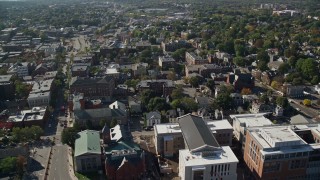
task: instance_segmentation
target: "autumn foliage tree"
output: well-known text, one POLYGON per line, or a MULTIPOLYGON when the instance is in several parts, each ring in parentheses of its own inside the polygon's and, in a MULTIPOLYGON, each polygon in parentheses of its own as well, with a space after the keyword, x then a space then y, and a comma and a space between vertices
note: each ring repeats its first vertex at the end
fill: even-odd
POLYGON ((243 88, 241 91, 241 95, 247 95, 252 94, 252 93, 251 89, 247 88, 243 88))

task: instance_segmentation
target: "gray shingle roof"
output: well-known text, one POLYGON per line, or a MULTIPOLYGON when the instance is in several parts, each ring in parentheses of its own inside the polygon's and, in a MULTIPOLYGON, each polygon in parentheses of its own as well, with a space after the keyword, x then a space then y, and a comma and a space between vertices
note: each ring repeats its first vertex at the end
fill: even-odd
POLYGON ((183 136, 190 151, 206 146, 215 147, 220 147, 220 146, 210 130, 207 125, 201 117, 190 114, 188 114, 178 118, 179 124, 181 128, 183 136))

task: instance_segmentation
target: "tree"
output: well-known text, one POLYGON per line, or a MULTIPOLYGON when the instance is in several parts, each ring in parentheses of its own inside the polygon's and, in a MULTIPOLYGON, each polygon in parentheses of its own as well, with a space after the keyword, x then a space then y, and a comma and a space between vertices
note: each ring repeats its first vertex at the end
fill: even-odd
POLYGON ((266 61, 262 61, 260 60, 257 65, 258 69, 262 71, 265 71, 269 69, 267 65, 267 62, 266 61))
POLYGON ((252 94, 252 92, 250 88, 243 88, 241 91, 241 95, 247 95, 252 94))
POLYGON ((102 129, 103 128, 107 121, 106 119, 102 119, 99 121, 99 125, 102 129))
POLYGON ((235 57, 233 60, 234 64, 236 64, 238 66, 245 66, 246 63, 244 58, 239 56, 235 57))
POLYGON ((3 67, 1 68, 0 69, 0 75, 7 75, 7 68, 3 67))
POLYGON ((215 84, 214 80, 210 79, 209 79, 206 84, 206 85, 212 92, 215 88, 215 84))
POLYGON ((1 160, 0 161, 0 170, 1 174, 7 174, 13 172, 17 171, 16 170, 16 168, 17 158, 15 157, 7 157, 1 160))
POLYGON ((173 81, 176 80, 176 73, 174 71, 170 71, 167 76, 167 80, 168 79, 173 81))
POLYGON ((282 74, 284 74, 288 72, 290 68, 290 65, 287 63, 283 63, 279 66, 278 71, 282 74))
POLYGON ((257 61, 258 59, 260 63, 260 61, 269 62, 270 59, 268 53, 264 50, 260 50, 257 54, 257 61))
POLYGON ((277 90, 280 88, 280 84, 276 81, 272 81, 271 83, 271 87, 277 90))
POLYGON ((167 106, 166 99, 164 98, 157 97, 150 99, 150 100, 148 104, 147 108, 149 111, 160 110, 158 111, 168 109, 167 106))
POLYGON ((217 98, 215 100, 216 104, 217 102, 218 107, 222 108, 223 110, 227 110, 231 108, 232 108, 232 101, 233 103, 231 96, 230 98, 230 93, 227 93, 226 92, 218 94, 217 98))
POLYGON ((184 109, 185 113, 190 113, 197 110, 198 109, 198 105, 194 100, 194 99, 186 97, 182 98, 180 102, 181 102, 181 108, 184 109))
POLYGON ((111 128, 115 127, 118 123, 118 122, 114 117, 110 123, 110 128, 111 128))
POLYGON ((185 58, 185 54, 187 50, 186 48, 182 48, 180 49, 179 49, 174 52, 173 51, 172 57, 176 60, 183 60, 185 58))
POLYGON ((29 93, 31 89, 28 85, 25 84, 18 80, 16 80, 14 84, 15 84, 15 89, 18 96, 22 97, 26 97, 29 93))
POLYGON ((196 87, 199 85, 199 78, 194 76, 189 79, 189 84, 190 82, 191 86, 196 87))
POLYGON ((171 104, 170 104, 173 109, 181 108, 182 107, 181 103, 181 99, 176 99, 172 101, 171 104))
POLYGON ((312 84, 315 85, 319 83, 319 76, 313 76, 312 80, 311 81, 312 84))
POLYGON ((130 80, 126 80, 125 83, 128 87, 136 88, 137 84, 141 81, 138 79, 128 79, 130 80))
POLYGON ((311 102, 312 103, 310 99, 304 99, 303 102, 304 105, 307 106, 311 106, 311 102))
POLYGON ((145 90, 141 92, 140 97, 142 104, 146 106, 151 98, 155 97, 155 93, 151 90, 145 90))
POLYGON ((289 105, 288 101, 289 100, 285 97, 278 96, 276 99, 276 103, 277 105, 282 107, 285 108, 289 105))
POLYGON ((67 144, 72 147, 74 147, 75 140, 76 140, 78 136, 78 132, 75 127, 70 127, 72 128, 67 128, 63 129, 61 136, 61 140, 63 144, 67 144))
POLYGON ((176 99, 181 99, 183 96, 183 88, 180 86, 177 87, 177 88, 173 90, 171 94, 171 98, 176 99))
POLYGON ((32 125, 30 128, 30 132, 33 136, 35 141, 36 140, 39 140, 40 138, 44 133, 43 129, 41 127, 32 125))
POLYGON ((18 175, 21 179, 24 173, 25 165, 27 161, 25 157, 20 155, 17 157, 16 165, 18 174, 18 175))
POLYGON ((267 104, 269 103, 269 99, 267 95, 268 94, 263 93, 265 94, 263 94, 259 97, 259 101, 262 103, 267 104))

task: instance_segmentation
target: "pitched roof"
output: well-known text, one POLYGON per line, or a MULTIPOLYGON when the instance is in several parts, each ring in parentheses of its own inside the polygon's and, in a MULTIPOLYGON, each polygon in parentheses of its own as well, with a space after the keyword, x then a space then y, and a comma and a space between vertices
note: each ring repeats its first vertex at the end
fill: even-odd
POLYGON ((88 153, 93 154, 101 154, 100 140, 99 131, 89 130, 84 130, 86 131, 79 132, 78 135, 80 136, 75 142, 75 151, 74 155, 75 157, 78 156, 88 153))
POLYGON ((200 116, 196 116, 191 114, 187 114, 178 118, 178 121, 182 131, 182 133, 189 149, 191 151, 198 149, 202 147, 212 147, 216 148, 220 146, 210 130, 207 125, 204 121, 200 116))

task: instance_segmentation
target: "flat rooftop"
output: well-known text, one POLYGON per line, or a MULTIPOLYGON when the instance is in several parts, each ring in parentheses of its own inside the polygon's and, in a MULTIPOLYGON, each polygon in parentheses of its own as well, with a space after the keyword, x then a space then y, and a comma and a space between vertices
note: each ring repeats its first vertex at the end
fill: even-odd
POLYGON ((179 161, 182 161, 185 166, 200 166, 214 164, 236 163, 238 163, 238 159, 237 158, 229 146, 220 146, 221 150, 219 151, 215 151, 215 153, 213 156, 209 156, 203 157, 199 154, 195 153, 190 153, 189 149, 179 150, 179 152, 180 157, 179 161))
POLYGON ((288 153, 291 152, 301 152, 308 151, 310 150, 310 146, 293 131, 290 127, 291 126, 275 126, 271 127, 255 128, 249 129, 249 132, 254 139, 262 146, 263 150, 261 150, 262 154, 288 153))
POLYGON ((263 116, 267 114, 268 113, 259 113, 257 114, 248 114, 230 115, 230 116, 233 120, 238 121, 241 123, 245 123, 246 128, 247 127, 251 127, 266 126, 274 124, 267 118, 263 116))
MULTIPOLYGON (((178 123, 166 123, 164 124, 158 124, 154 126, 155 130, 159 133, 157 134, 166 134, 177 133, 181 133, 181 129, 178 123)), ((223 119, 225 120, 206 121, 209 128, 212 132, 213 134, 216 130, 231 129, 231 130, 233 129, 231 125, 228 121, 229 120, 223 119)))

